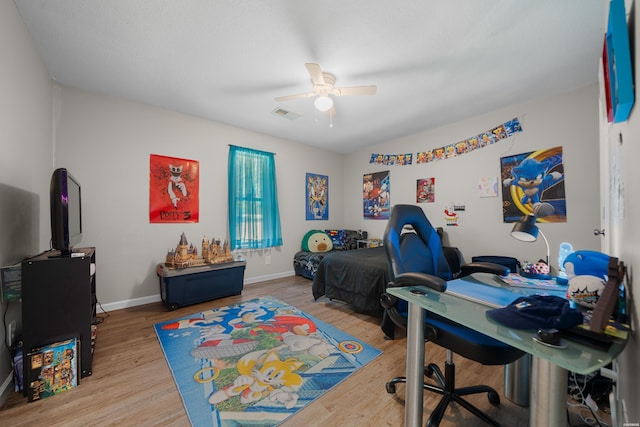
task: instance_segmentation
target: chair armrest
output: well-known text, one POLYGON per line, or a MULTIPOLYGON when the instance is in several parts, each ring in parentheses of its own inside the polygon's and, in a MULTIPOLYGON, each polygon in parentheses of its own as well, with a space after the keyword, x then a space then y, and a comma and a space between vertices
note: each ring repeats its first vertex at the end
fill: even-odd
MULTIPOLYGON (((426 286, 439 292, 444 292, 447 286, 446 281, 438 277, 422 273, 408 272, 399 274, 395 277, 394 281, 389 283, 388 287, 422 286, 426 286)), ((389 319, 394 324, 406 329, 407 325, 406 317, 399 314, 396 305, 398 298, 385 292, 381 295, 380 300, 382 307, 385 309, 382 328, 386 336, 393 339, 394 335, 393 328, 385 319, 389 319)))
POLYGON ((476 272, 489 273, 504 277, 510 274, 510 270, 508 267, 498 264, 486 262, 470 262, 472 263, 465 264, 461 266, 461 272, 460 277, 464 277, 476 272))
POLYGON ((457 277, 459 275, 461 266, 463 265, 463 259, 462 255, 460 251, 457 247, 442 246, 443 253, 453 275, 453 277, 457 277))
POLYGON ((422 273, 412 272, 405 273, 401 273, 395 277, 394 286, 425 286, 440 292, 444 292, 447 287, 446 281, 436 276, 422 273))

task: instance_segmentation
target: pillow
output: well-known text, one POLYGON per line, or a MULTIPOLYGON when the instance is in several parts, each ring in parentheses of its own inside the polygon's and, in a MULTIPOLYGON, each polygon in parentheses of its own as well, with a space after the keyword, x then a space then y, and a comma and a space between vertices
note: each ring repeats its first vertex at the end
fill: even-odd
POLYGON ((343 249, 345 244, 345 231, 338 229, 327 229, 323 231, 325 231, 329 236, 332 242, 334 249, 339 250, 343 249))
POLYGON ((331 239, 327 233, 321 230, 311 230, 306 233, 302 240, 302 250, 310 252, 328 252, 333 249, 333 245, 331 239))
POLYGON ((327 229, 323 231, 325 231, 330 237, 332 241, 334 250, 342 250, 357 249, 357 240, 367 239, 367 233, 360 230, 338 229, 327 229))

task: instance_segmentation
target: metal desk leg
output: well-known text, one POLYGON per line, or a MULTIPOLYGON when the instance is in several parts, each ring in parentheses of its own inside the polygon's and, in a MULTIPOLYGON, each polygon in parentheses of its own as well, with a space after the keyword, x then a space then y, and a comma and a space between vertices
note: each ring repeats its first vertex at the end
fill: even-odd
POLYGON ((556 365, 549 361, 534 356, 532 366, 532 379, 530 399, 530 421, 529 425, 532 427, 563 426, 567 425, 566 404, 568 385, 568 371, 556 365))
POLYGON ((418 304, 408 303, 409 308, 407 331, 406 379, 407 378, 405 398, 405 427, 422 427, 423 402, 424 352, 425 345, 424 338, 424 311, 418 304))

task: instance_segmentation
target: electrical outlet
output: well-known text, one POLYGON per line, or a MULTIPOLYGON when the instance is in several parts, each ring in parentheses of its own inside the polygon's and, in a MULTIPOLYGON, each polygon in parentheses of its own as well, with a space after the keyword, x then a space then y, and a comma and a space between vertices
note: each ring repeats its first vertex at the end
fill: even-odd
POLYGON ((9 343, 9 347, 11 347, 14 345, 16 330, 16 321, 14 320, 9 323, 7 334, 9 343))
POLYGON ((271 263, 271 259, 270 255, 266 255, 265 258, 265 264, 270 265, 271 263))

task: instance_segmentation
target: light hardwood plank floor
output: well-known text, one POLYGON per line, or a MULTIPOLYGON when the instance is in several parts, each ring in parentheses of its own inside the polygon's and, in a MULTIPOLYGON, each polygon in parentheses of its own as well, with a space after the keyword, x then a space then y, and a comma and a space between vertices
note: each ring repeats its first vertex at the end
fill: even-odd
MULTIPOLYGON (((21 393, 12 393, 0 409, 0 426, 32 426, 36 425, 59 426, 190 426, 180 397, 154 331, 154 324, 205 310, 259 297, 271 295, 331 324, 381 350, 383 354, 282 424, 286 427, 307 426, 402 426, 404 416, 404 385, 399 385, 395 396, 385 392, 385 382, 404 373, 406 339, 403 334, 396 340, 385 340, 379 326, 381 318, 355 313, 347 304, 323 299, 314 302, 311 292, 311 281, 297 276, 245 285, 242 296, 233 296, 170 311, 160 302, 111 312, 98 328, 92 376, 84 378, 76 389, 39 401, 28 403, 21 393)), ((457 385, 488 384, 501 394, 501 406, 493 407, 484 395, 473 396, 468 399, 506 426, 527 426, 529 410, 513 404, 503 396, 503 366, 484 366, 457 356, 456 362, 457 385)), ((441 426, 476 426, 485 425, 459 406, 452 404, 447 410, 441 426)), ((445 351, 434 345, 427 345, 426 358, 442 366, 445 358, 445 351)), ((435 406, 441 396, 425 391, 424 408, 424 421, 435 406)))

